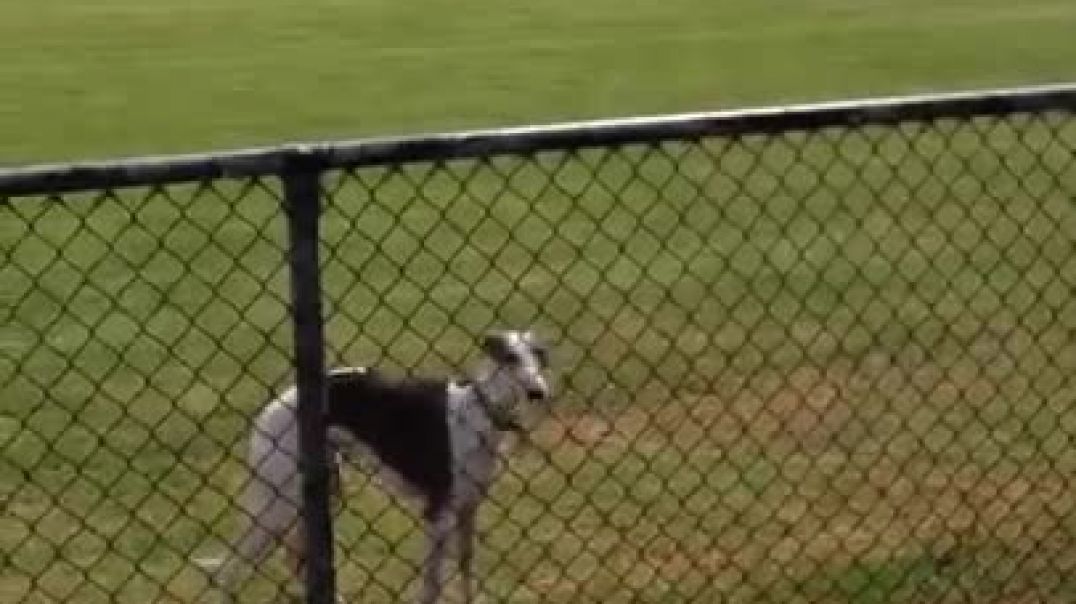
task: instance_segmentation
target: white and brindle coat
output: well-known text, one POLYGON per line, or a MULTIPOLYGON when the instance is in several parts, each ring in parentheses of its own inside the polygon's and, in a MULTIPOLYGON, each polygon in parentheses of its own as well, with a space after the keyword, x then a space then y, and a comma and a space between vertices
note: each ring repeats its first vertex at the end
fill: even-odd
MULTIPOLYGON (((436 603, 444 586, 443 563, 454 535, 465 602, 473 601, 473 559, 476 512, 493 479, 503 432, 522 430, 517 418, 522 401, 547 401, 551 393, 546 376, 547 349, 529 332, 506 331, 486 335, 482 347, 488 358, 472 380, 459 381, 412 378, 391 380, 370 369, 346 368, 331 371, 327 379, 330 458, 363 461, 379 469, 389 485, 420 504, 428 541, 418 599, 422 604, 436 603)), ((212 578, 231 601, 241 566, 262 564, 278 542, 283 542, 292 572, 301 575, 305 548, 299 519, 301 506, 296 392, 293 388, 268 404, 257 417, 250 445, 249 462, 253 475, 239 502, 251 523, 223 559, 202 562, 206 567, 216 567, 212 578)))

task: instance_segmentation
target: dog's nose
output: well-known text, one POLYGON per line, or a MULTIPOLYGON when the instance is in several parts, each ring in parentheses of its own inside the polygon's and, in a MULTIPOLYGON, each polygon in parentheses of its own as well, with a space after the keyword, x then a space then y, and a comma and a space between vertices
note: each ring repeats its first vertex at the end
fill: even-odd
POLYGON ((526 393, 527 399, 533 402, 541 401, 547 398, 547 393, 545 389, 537 388, 527 388, 526 393))

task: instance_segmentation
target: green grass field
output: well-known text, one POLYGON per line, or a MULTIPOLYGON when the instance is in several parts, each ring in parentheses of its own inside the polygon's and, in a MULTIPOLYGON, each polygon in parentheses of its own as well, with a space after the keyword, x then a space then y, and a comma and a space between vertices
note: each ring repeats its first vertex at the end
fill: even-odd
MULTIPOLYGON (((1076 497, 1072 492, 1076 350, 1074 169, 1076 123, 1053 116, 998 125, 987 120, 930 132, 874 130, 561 154, 330 174, 323 252, 333 360, 443 369, 464 365, 474 335, 492 323, 535 324, 557 343, 559 410, 515 456, 482 518, 481 585, 488 601, 1065 603, 1076 600, 1076 497)), ((154 153, 352 136, 1071 79, 1076 8, 1067 1, 735 2, 469 4, 267 0, 175 3, 42 1, 0 12, 0 163, 154 153)), ((272 182, 186 186, 12 201, 0 212, 0 389, 0 602, 193 602, 211 599, 190 558, 213 554, 235 527, 230 501, 244 478, 241 438, 251 413, 289 379, 284 228, 272 182)), ((339 521, 339 584, 348 601, 393 602, 409 587, 420 545, 413 520, 352 472, 347 509, 339 521)), ((246 593, 250 601, 277 601, 283 565, 276 559, 246 593)))
POLYGON ((337 138, 531 122, 719 108, 749 104, 1066 80, 1076 77, 1071 61, 1074 9, 1067 0, 1034 0, 1017 4, 1003 0, 813 0, 802 2, 677 0, 629 3, 607 0, 512 3, 479 0, 462 9, 448 0, 402 3, 385 0, 192 0, 183 3, 133 0, 42 0, 30 3, 8 2, 0 12, 0 115, 0 164, 230 147, 311 138, 337 138))

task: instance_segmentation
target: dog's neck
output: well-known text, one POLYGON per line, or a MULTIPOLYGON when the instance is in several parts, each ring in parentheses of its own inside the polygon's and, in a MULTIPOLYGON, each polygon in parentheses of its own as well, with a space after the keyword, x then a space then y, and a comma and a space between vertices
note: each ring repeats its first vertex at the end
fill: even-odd
POLYGON ((475 393, 476 402, 481 405, 496 429, 500 431, 520 432, 522 428, 515 416, 514 412, 523 395, 518 384, 505 368, 492 363, 487 362, 480 365, 471 383, 475 393))

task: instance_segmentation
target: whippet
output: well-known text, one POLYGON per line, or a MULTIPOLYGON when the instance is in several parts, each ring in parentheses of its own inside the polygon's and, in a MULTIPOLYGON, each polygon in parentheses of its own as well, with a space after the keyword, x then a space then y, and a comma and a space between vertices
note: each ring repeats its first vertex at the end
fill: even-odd
MULTIPOLYGON (((443 568, 451 537, 455 536, 464 601, 472 602, 474 594, 473 569, 476 512, 494 478, 499 447, 506 432, 521 431, 524 401, 541 402, 550 400, 547 348, 529 331, 504 331, 487 334, 481 342, 486 358, 471 379, 389 378, 372 369, 352 367, 334 369, 327 375, 328 439, 334 476, 339 477, 339 459, 364 462, 375 467, 394 491, 420 504, 428 542, 417 600, 422 604, 436 603, 444 587, 443 568)), ((229 602, 233 600, 241 566, 262 564, 277 543, 283 543, 290 571, 301 577, 306 549, 300 520, 301 504, 296 390, 292 388, 265 406, 254 422, 248 461, 253 475, 238 503, 251 522, 222 559, 201 561, 229 602)), ((339 480, 333 490, 339 494, 339 480)))

